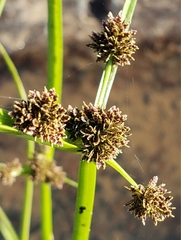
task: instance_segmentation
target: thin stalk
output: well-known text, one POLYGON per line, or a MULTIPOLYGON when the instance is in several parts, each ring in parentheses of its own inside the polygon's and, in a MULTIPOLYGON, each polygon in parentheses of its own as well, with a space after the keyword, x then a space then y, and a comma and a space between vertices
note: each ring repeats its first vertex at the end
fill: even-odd
POLYGON ((77 188, 78 187, 78 183, 72 180, 73 179, 66 178, 65 180, 65 184, 66 183, 71 186, 77 188))
MULTIPOLYGON (((59 95, 59 99, 61 99, 62 92, 63 70, 63 44, 62 9, 62 0, 47 0, 48 6, 48 80, 47 87, 50 88, 54 87, 56 89, 56 93, 59 95)), ((51 186, 45 183, 41 183, 41 232, 43 240, 50 240, 54 239, 53 234, 53 228, 52 209, 52 205, 51 186)), ((54 148, 50 148, 44 153, 49 160, 52 161, 54 157, 54 148)))
MULTIPOLYGON (((77 240, 82 239, 87 240, 89 237, 90 228, 92 216, 94 201, 95 190, 96 178, 96 166, 94 162, 89 163, 85 161, 81 161, 79 170, 78 189, 76 203, 75 222, 73 234, 73 240, 77 240), (89 208, 86 207, 89 206, 89 208)), ((118 67, 112 64, 112 57, 110 57, 107 63, 103 72, 98 90, 95 101, 94 105, 105 109, 110 93, 111 89, 118 67)), ((132 17, 136 3, 136 1, 130 1, 126 0, 123 10, 123 17, 128 21, 126 22, 131 22, 132 17)), ((135 186, 136 184, 132 178, 117 164, 113 164, 113 162, 109 162, 109 164, 125 177, 131 184, 135 186)))
POLYGON ((0 206, 0 231, 3 236, 5 240, 19 240, 19 238, 14 229, 12 225, 2 208, 0 206))
POLYGON ((124 4, 123 8, 122 17, 124 21, 124 19, 129 23, 131 23, 133 14, 136 6, 137 0, 126 0, 124 4))
MULTIPOLYGON (((35 142, 48 146, 50 146, 50 143, 48 142, 42 142, 40 138, 39 140, 37 137, 36 141, 31 135, 25 134, 12 127, 6 126, 8 125, 1 125, 1 122, 0 124, 0 132, 8 134, 14 136, 29 140, 35 142)), ((61 146, 55 145, 54 148, 55 148, 66 151, 70 152, 74 152, 75 153, 80 154, 79 150, 80 150, 78 147, 69 143, 64 140, 62 140, 63 144, 63 146, 61 146)))
POLYGON ((2 14, 2 12, 3 11, 6 1, 6 0, 0 0, 0 18, 2 14))
MULTIPOLYGON (((41 191, 41 231, 41 239, 44 240, 52 240, 54 239, 53 232, 53 226, 52 207, 52 200, 51 185, 46 183, 42 183, 40 187, 41 191)), ((48 147, 50 148, 46 149, 46 153, 44 153, 46 157, 49 161, 51 161, 53 160, 54 152, 54 148, 48 147)))
POLYGON ((114 160, 107 160, 106 163, 116 170, 118 172, 132 185, 136 187, 137 185, 137 184, 124 169, 114 160))
POLYGON ((96 175, 97 171, 95 163, 93 162, 88 163, 87 161, 81 161, 80 167, 79 168, 78 189, 76 203, 75 222, 73 234, 73 240, 82 240, 82 239, 86 240, 89 238, 91 221, 93 212, 94 199, 96 182, 96 175))
MULTIPOLYGON (((30 231, 31 215, 32 208, 33 194, 33 189, 34 185, 32 181, 28 176, 26 179, 26 182, 24 198, 23 210, 22 212, 20 230, 20 240, 29 240, 30 231)), ((28 141, 28 146, 27 151, 28 159, 32 159, 33 157, 34 150, 35 146, 34 142, 28 141)))
POLYGON ((109 97, 112 86, 118 66, 112 64, 112 57, 111 57, 108 62, 107 62, 101 78, 99 86, 94 105, 97 106, 104 108, 105 108, 109 97))
POLYGON ((47 87, 50 88, 54 87, 56 89, 56 93, 58 94, 61 100, 62 90, 63 68, 63 38, 62 7, 62 1, 60 0, 48 0, 48 82, 47 87))
POLYGON ((112 67, 112 58, 110 58, 108 62, 107 62, 102 75, 98 89, 96 96, 96 98, 94 104, 96 106, 102 106, 104 99, 104 95, 106 94, 106 90, 107 88, 106 83, 110 82, 109 81, 109 79, 112 67))
POLYGON ((30 229, 31 217, 32 206, 33 188, 34 184, 33 183, 29 178, 29 177, 30 176, 26 177, 26 181, 24 197, 24 201, 22 214, 21 218, 20 235, 20 240, 29 240, 30 229))
POLYGON ((23 84, 16 68, 14 64, 9 56, 7 52, 1 43, 0 44, 0 53, 2 56, 11 74, 16 86, 18 90, 19 95, 22 99, 26 100, 27 98, 27 97, 23 84))
MULTIPOLYGON (((21 220, 20 233, 20 239, 23 240, 28 240, 29 238, 30 231, 31 213, 32 208, 33 190, 33 184, 31 180, 27 177, 26 182, 25 191, 24 202, 21 220)), ((24 88, 23 84, 16 68, 14 64, 5 49, 1 43, 0 44, 0 53, 1 53, 8 68, 11 74, 18 91, 21 98, 26 100, 27 98, 26 92, 24 88)), ((33 155, 34 151, 34 143, 30 141, 28 141, 28 145, 27 154, 29 159, 31 159, 33 155)), ((5 112, 4 114, 5 118, 5 121, 11 122, 12 121, 8 121, 8 114, 7 116, 5 112)), ((1 121, 2 123, 2 118, 1 121)))
POLYGON ((52 216, 52 200, 51 191, 51 187, 49 184, 43 183, 41 185, 41 236, 42 234, 41 239, 46 240, 53 240, 54 238, 53 234, 53 230, 52 221, 53 223, 52 216))

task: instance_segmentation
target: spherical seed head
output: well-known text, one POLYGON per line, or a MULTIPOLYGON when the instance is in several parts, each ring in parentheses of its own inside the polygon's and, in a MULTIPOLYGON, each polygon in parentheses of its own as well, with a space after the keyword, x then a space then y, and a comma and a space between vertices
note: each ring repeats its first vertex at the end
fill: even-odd
POLYGON ((16 158, 11 162, 9 162, 5 164, 0 169, 0 178, 2 181, 3 185, 11 185, 16 181, 16 177, 19 175, 22 170, 22 166, 18 158, 16 158))
POLYGON ((101 168, 105 169, 106 165, 106 160, 115 159, 119 153, 122 153, 122 147, 128 147, 128 141, 127 137, 131 134, 128 133, 130 128, 125 126, 124 123, 128 117, 122 114, 120 110, 114 106, 107 111, 99 107, 96 107, 91 104, 87 105, 83 103, 82 109, 74 108, 69 105, 68 112, 70 118, 67 122, 65 128, 68 132, 69 139, 80 148, 83 155, 82 160, 85 160, 89 162, 94 161, 98 169, 101 168))
POLYGON ((51 142, 51 145, 56 144, 62 146, 62 139, 67 137, 64 130, 65 123, 69 117, 65 114, 66 110, 59 104, 57 103, 58 97, 55 92, 55 89, 53 88, 48 91, 45 86, 41 94, 39 91, 29 91, 27 102, 23 100, 20 102, 14 101, 14 110, 9 113, 10 116, 15 119, 14 126, 16 128, 24 133, 31 135, 35 138, 39 138, 43 141, 51 142))
POLYGON ((66 178, 66 174, 63 170, 61 166, 57 166, 55 160, 51 161, 44 156, 43 154, 35 153, 34 157, 29 163, 32 170, 31 173, 32 180, 36 183, 43 183, 41 182, 49 183, 53 186, 60 189, 62 188, 66 178))
POLYGON ((154 175, 153 179, 151 179, 146 187, 140 184, 136 187, 135 186, 127 187, 125 188, 132 192, 132 195, 133 199, 124 205, 129 207, 129 211, 134 213, 134 216, 142 220, 143 225, 145 225, 146 219, 147 217, 151 217, 153 220, 155 226, 157 226, 157 223, 165 220, 166 217, 174 217, 173 213, 172 215, 172 210, 176 208, 170 206, 172 205, 171 200, 174 198, 171 196, 165 196, 166 194, 170 194, 171 192, 166 190, 165 188, 165 184, 161 184, 157 186, 158 177, 154 175))
POLYGON ((129 24, 122 20, 122 12, 118 12, 120 13, 115 17, 113 16, 111 12, 109 12, 107 21, 103 21, 102 26, 103 24, 103 31, 99 33, 95 33, 94 31, 90 37, 92 39, 92 43, 87 44, 88 47, 93 48, 96 53, 97 51, 97 61, 107 62, 109 59, 111 55, 112 57, 113 64, 116 64, 122 66, 126 65, 130 65, 130 61, 135 59, 131 55, 134 54, 138 48, 135 44, 135 38, 132 37, 136 34, 136 30, 130 30, 129 32, 128 28, 129 24))

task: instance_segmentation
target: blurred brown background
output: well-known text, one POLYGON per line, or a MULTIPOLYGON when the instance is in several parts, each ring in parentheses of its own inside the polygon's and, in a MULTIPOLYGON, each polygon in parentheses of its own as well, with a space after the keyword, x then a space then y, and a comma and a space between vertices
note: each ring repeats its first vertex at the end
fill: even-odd
MULTIPOLYGON (((131 215, 123 205, 130 200, 130 196, 124 186, 129 184, 116 172, 108 166, 105 171, 99 169, 98 174, 97 188, 90 240, 145 240, 178 240, 180 235, 180 116, 179 111, 180 89, 179 75, 180 61, 180 32, 179 13, 180 5, 178 0, 173 1, 139 0, 135 12, 131 28, 137 30, 137 43, 140 49, 134 56, 136 60, 129 66, 119 68, 109 101, 108 106, 117 105, 123 113, 128 114, 128 123, 131 128, 132 134, 130 138, 131 149, 124 149, 123 154, 119 156, 117 160, 138 183, 146 184, 155 175, 159 175, 159 183, 164 182, 174 197, 172 204, 178 208, 174 211, 175 218, 167 219, 154 228, 152 220, 147 220, 145 226, 131 215)), ((64 106, 71 105, 81 107, 82 101, 89 102, 94 102, 99 82, 104 65, 100 63, 95 63, 96 56, 85 45, 89 40, 88 35, 93 31, 101 30, 101 22, 110 9, 116 16, 125 1, 109 0, 105 1, 97 0, 88 1, 64 0, 64 81, 62 102, 64 106)), ((36 89, 41 91, 47 80, 46 74, 47 34, 46 26, 47 18, 47 8, 46 1, 24 0, 9 0, 0 19, 0 40, 8 51, 18 70, 27 91, 36 89)), ((66 184, 62 190, 53 190, 53 207, 55 240, 64 240, 71 239, 76 195, 76 190, 66 184)), ((0 204, 9 216, 18 231, 24 192, 24 178, 20 177, 12 187, 5 187, 0 184, 0 204)), ((26 162, 26 141, 0 133, 0 162, 12 161, 17 156, 22 162, 26 162)), ((0 59, 0 106, 9 110, 13 100, 1 97, 3 96, 18 97, 17 91, 10 75, 1 57, 0 59)), ((56 151, 56 159, 72 179, 77 180, 77 173, 79 162, 79 157, 72 154, 56 151)), ((36 185, 34 200, 31 231, 31 240, 41 239, 39 232, 40 226, 40 202, 39 187, 36 185)), ((4 238, 0 235, 0 240, 4 238)))

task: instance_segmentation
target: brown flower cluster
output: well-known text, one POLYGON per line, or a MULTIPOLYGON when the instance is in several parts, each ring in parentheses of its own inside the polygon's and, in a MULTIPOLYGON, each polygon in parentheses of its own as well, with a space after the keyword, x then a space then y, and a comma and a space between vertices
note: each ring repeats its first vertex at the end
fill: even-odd
POLYGON ((128 147, 129 140, 127 138, 130 134, 129 135, 130 128, 124 125, 124 124, 127 119, 127 115, 123 115, 119 109, 114 106, 106 111, 99 107, 96 107, 91 104, 87 105, 84 103, 81 110, 69 106, 68 111, 70 118, 67 122, 65 127, 69 135, 69 139, 81 149, 83 155, 82 160, 85 160, 89 162, 94 161, 98 169, 102 167, 104 170, 106 165, 105 160, 115 159, 119 153, 123 153, 121 149, 123 146, 128 147))
POLYGON ((22 170, 22 166, 18 158, 16 158, 11 162, 7 162, 9 163, 3 164, 3 165, 0 169, 0 178, 2 181, 3 185, 11 185, 16 181, 16 177, 20 174, 22 170))
POLYGON ((96 53, 97 51, 97 61, 100 61, 107 62, 109 59, 111 55, 112 57, 113 64, 116 64, 122 66, 126 65, 130 65, 130 60, 134 60, 134 59, 131 54, 134 54, 138 48, 135 44, 135 38, 132 37, 136 34, 136 30, 128 30, 129 24, 122 20, 122 12, 118 12, 120 13, 115 17, 113 16, 111 12, 109 12, 107 21, 103 21, 102 26, 103 24, 103 31, 99 33, 95 33, 94 31, 90 37, 91 38, 93 42, 86 45, 89 46, 87 47, 93 48, 96 53))
POLYGON ((28 97, 28 101, 22 100, 21 102, 15 101, 14 104, 14 110, 9 113, 10 116, 15 119, 14 126, 15 128, 24 133, 31 135, 35 138, 39 138, 43 141, 50 142, 53 146, 53 144, 62 145, 62 139, 67 137, 64 131, 65 123, 68 119, 68 117, 65 113, 66 111, 61 105, 57 103, 58 96, 55 93, 55 89, 53 88, 48 91, 45 86, 44 89, 40 95, 40 91, 29 91, 28 97))
POLYGON ((83 155, 82 159, 89 162, 93 161, 96 163, 98 170, 101 166, 104 170, 106 165, 105 160, 115 159, 119 153, 122 153, 121 147, 128 146, 128 139, 130 128, 124 125, 124 124, 127 119, 127 115, 123 115, 119 109, 114 106, 107 110, 101 109, 103 108, 93 106, 90 102, 89 106, 84 103, 81 110, 69 106, 68 109, 64 109, 61 105, 57 103, 57 96, 54 89, 47 90, 46 86, 41 94, 37 91, 29 91, 28 100, 19 102, 15 101, 14 106, 14 110, 9 113, 11 117, 15 119, 14 126, 16 128, 24 133, 32 135, 35 139, 39 138, 43 141, 49 142, 52 144, 62 145, 62 138, 66 138, 68 136, 69 140, 75 145, 78 146, 83 155))
POLYGON ((15 182, 17 177, 22 174, 24 174, 30 176, 35 183, 43 183, 41 182, 49 183, 53 186, 54 186, 60 189, 62 188, 66 178, 66 174, 63 170, 61 166, 57 166, 55 161, 50 161, 50 160, 46 158, 46 156, 40 153, 35 153, 33 159, 29 161, 26 165, 22 165, 19 160, 19 159, 15 158, 12 162, 9 162, 0 167, 0 180, 2 180, 2 184, 5 185, 10 185, 10 186, 15 182))
POLYGON ((60 189, 62 188, 66 178, 66 174, 63 170, 61 166, 57 166, 55 161, 51 161, 47 159, 46 158, 44 155, 39 153, 38 155, 37 152, 34 156, 34 157, 35 158, 30 161, 29 162, 31 170, 31 171, 30 175, 35 183, 42 183, 40 182, 50 183, 51 185, 56 187, 60 189))
POLYGON ((176 208, 171 206, 172 205, 171 200, 174 198, 171 196, 165 196, 166 194, 170 194, 171 192, 166 190, 165 188, 165 184, 161 184, 157 186, 158 177, 154 175, 153 179, 151 179, 146 187, 140 184, 136 187, 135 186, 127 187, 126 188, 133 193, 132 194, 133 199, 124 205, 129 207, 129 211, 134 213, 134 216, 142 220, 143 225, 145 225, 145 223, 147 216, 152 218, 155 226, 156 226, 158 222, 164 221, 166 217, 174 217, 173 213, 172 215, 172 210, 176 208))

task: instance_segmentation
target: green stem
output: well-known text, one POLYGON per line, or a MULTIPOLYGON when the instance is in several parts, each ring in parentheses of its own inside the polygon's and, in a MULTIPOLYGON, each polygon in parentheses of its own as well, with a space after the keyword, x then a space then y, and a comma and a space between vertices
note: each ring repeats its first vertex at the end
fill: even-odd
MULTIPOLYGON (((32 206, 33 192, 33 184, 31 180, 27 177, 26 181, 25 194, 24 204, 22 214, 20 232, 20 239, 23 240, 28 240, 29 238, 30 231, 31 213, 32 206)), ((27 99, 27 97, 23 84, 16 68, 14 64, 5 49, 1 43, 0 44, 0 51, 9 70, 11 74, 19 93, 20 97, 23 99, 27 99)), ((34 143, 29 141, 28 142, 28 147, 27 154, 29 159, 31 159, 33 155, 34 151, 34 143)), ((5 121, 7 121, 10 123, 12 122, 8 120, 8 115, 4 112, 5 121)), ((1 122, 3 123, 3 121, 1 118, 1 122)))
MULTIPOLYGON (((0 123, 0 132, 8 134, 14 136, 29 140, 35 142, 48 146, 50 146, 50 143, 48 142, 42 142, 41 139, 37 139, 35 140, 31 135, 25 134, 12 127, 10 127, 6 125, 1 125, 0 123)), ((62 150, 76 153, 80 153, 79 150, 80 150, 77 146, 73 145, 68 142, 64 140, 62 140, 63 146, 55 145, 54 144, 54 148, 56 148, 62 150)))
POLYGON ((6 0, 0 0, 0 18, 2 14, 2 12, 3 11, 6 1, 6 0))
POLYGON ((0 208, 0 231, 4 238, 4 239, 9 240, 19 240, 19 238, 16 233, 11 223, 1 207, 0 208))
POLYGON ((112 64, 112 57, 111 57, 108 62, 107 62, 101 78, 99 86, 94 105, 97 106, 104 108, 105 108, 109 97, 112 86, 118 66, 112 64))
MULTIPOLYGON (((53 226, 52 207, 52 200, 51 185, 46 183, 42 183, 41 186, 41 230, 42 240, 52 240, 54 239, 53 232, 53 226)), ((52 161, 54 156, 54 148, 48 147, 50 148, 46 149, 46 153, 44 153, 46 157, 49 161, 52 161)))
MULTIPOLYGON (((56 89, 56 93, 59 95, 59 99, 61 99, 62 92, 63 70, 63 44, 62 11, 62 0, 47 0, 48 6, 48 80, 47 87, 50 88, 54 87, 56 89)), ((54 239, 53 234, 53 228, 52 209, 52 205, 51 186, 45 183, 41 183, 41 224, 42 240, 50 240, 54 239)), ((54 157, 54 148, 49 148, 48 152, 45 153, 46 156, 51 162, 54 157)))
MULTIPOLYGON (((34 185, 32 181, 28 176, 26 179, 26 185, 25 189, 24 202, 22 214, 21 220, 20 235, 20 240, 28 240, 29 238, 30 231, 31 215, 32 208, 33 194, 33 189, 34 185)), ((34 150, 35 145, 34 142, 28 141, 28 147, 27 151, 28 159, 32 159, 33 158, 34 150)))
POLYGON ((51 187, 49 184, 43 183, 41 185, 41 232, 42 236, 41 239, 46 240, 52 240, 54 239, 53 235, 53 231, 52 222, 53 222, 52 217, 52 200, 51 191, 51 187))
POLYGON ((62 11, 62 1, 60 0, 48 0, 48 88, 52 88, 53 86, 56 90, 57 95, 58 94, 61 100, 62 90, 63 68, 63 42, 62 11))
POLYGON ((137 185, 137 184, 124 169, 114 160, 108 160, 105 162, 121 174, 130 184, 136 187, 137 185))
MULTIPOLYGON (((81 161, 80 166, 79 173, 78 186, 78 190, 76 203, 75 222, 73 235, 73 239, 76 240, 82 239, 86 240, 89 238, 90 226, 91 223, 95 192, 96 174, 96 166, 94 162, 89 163, 85 161, 81 161)), ((118 67, 112 64, 112 58, 111 56, 106 64, 100 83, 96 97, 94 105, 102 108, 106 108, 106 106, 110 93, 115 76, 118 67)), ((136 1, 126 1, 123 10, 123 18, 130 22, 135 8, 136 1)), ((132 185, 137 185, 131 177, 115 162, 110 162, 109 160, 109 164, 125 177, 132 185)))
POLYGON ((20 240, 29 240, 30 228, 31 216, 32 204, 33 188, 34 184, 33 183, 29 178, 29 175, 26 179, 26 184, 25 188, 24 201, 23 210, 21 219, 20 236, 20 240))
POLYGON ((66 178, 65 180, 65 184, 66 183, 71 186, 77 188, 78 187, 78 183, 72 180, 73 179, 66 178))
POLYGON ((25 100, 27 99, 27 96, 22 82, 17 70, 15 66, 5 49, 1 43, 0 44, 0 53, 1 53, 8 68, 10 72, 15 83, 19 93, 20 97, 25 100))
POLYGON ((88 163, 87 161, 81 161, 80 167, 79 169, 78 190, 76 203, 75 222, 73 234, 73 240, 86 240, 89 238, 90 228, 93 211, 94 197, 95 193, 96 179, 96 173, 97 171, 95 163, 93 162, 88 163))
POLYGON ((122 19, 124 20, 124 19, 129 23, 131 23, 133 14, 136 6, 137 0, 126 0, 124 4, 122 15, 122 19))

